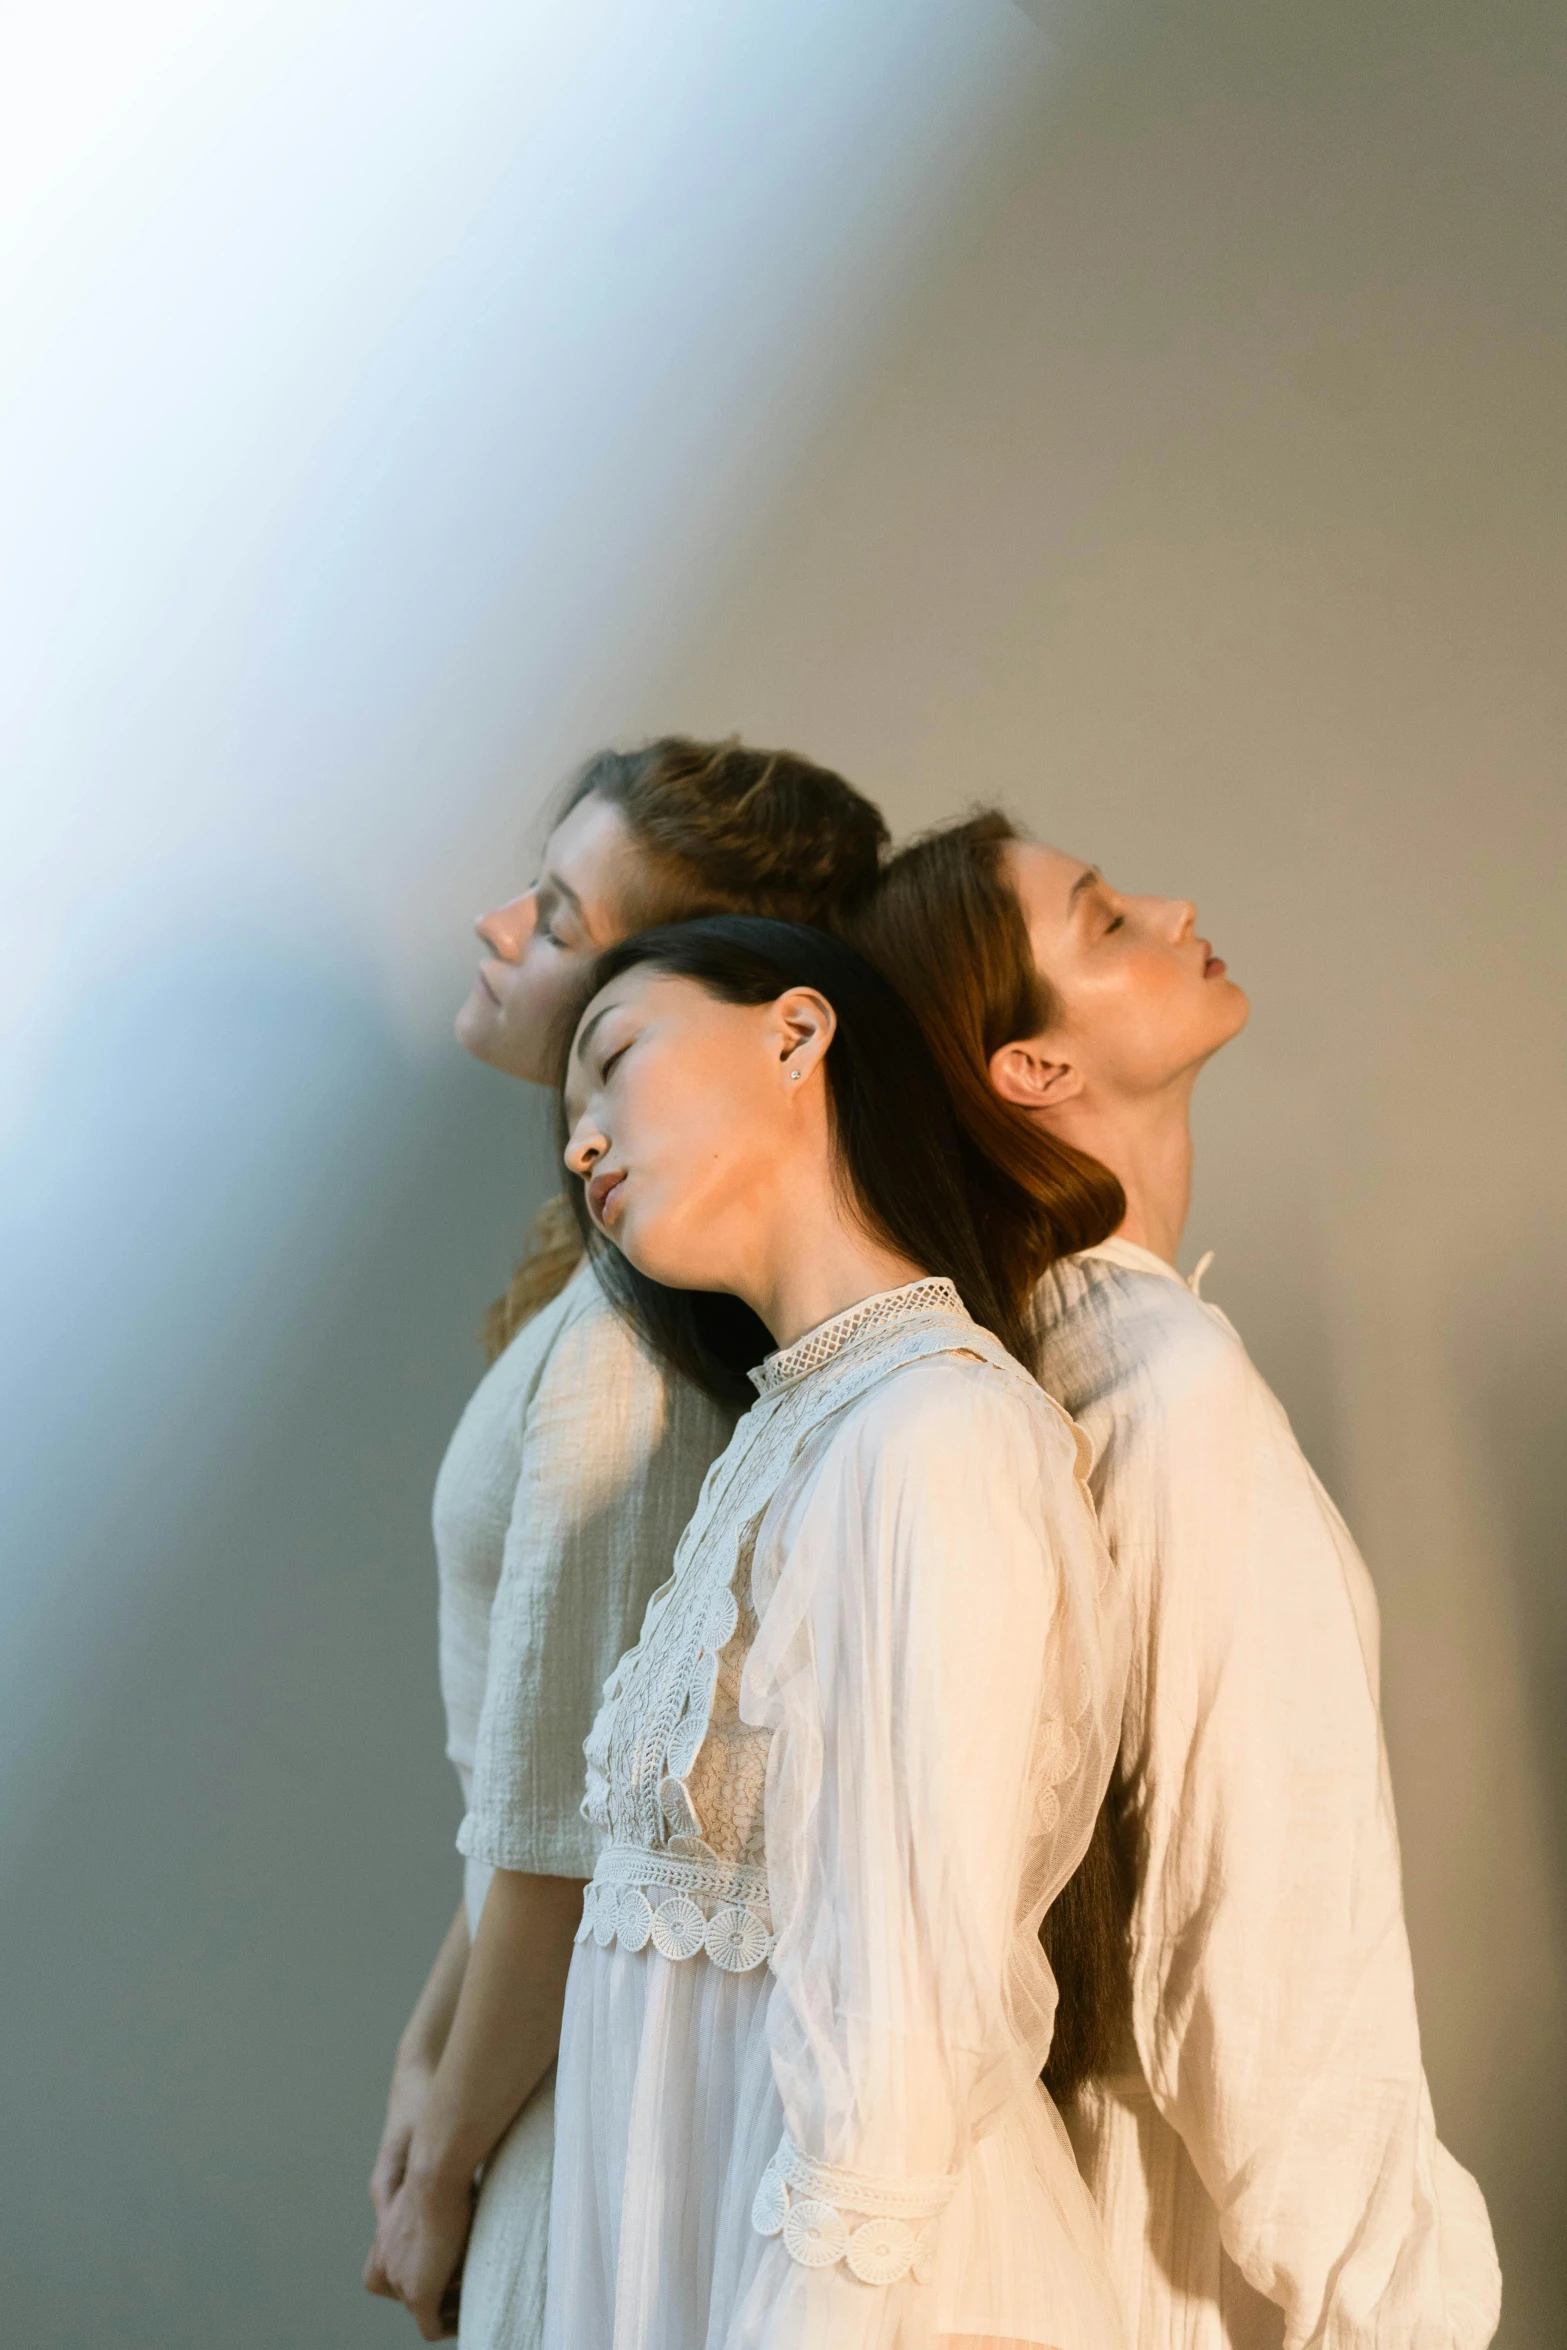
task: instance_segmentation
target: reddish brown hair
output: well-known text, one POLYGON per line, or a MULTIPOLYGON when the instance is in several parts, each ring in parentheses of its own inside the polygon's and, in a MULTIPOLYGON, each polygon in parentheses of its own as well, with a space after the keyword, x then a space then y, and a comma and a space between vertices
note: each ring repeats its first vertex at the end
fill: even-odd
MULTIPOLYGON (((1006 870, 1004 849, 1021 835, 1003 812, 983 808, 966 819, 929 833, 895 856, 853 926, 854 942, 893 980, 921 1022, 966 1135, 987 1173, 971 1184, 981 1200, 983 1246, 1003 1280, 1034 1283, 1057 1257, 1097 1244, 1115 1230, 1126 1212, 1119 1180, 1100 1163, 1055 1138, 997 1093, 990 1080, 990 1059, 1003 1045, 1049 1031, 1060 1009, 1035 964, 1023 912, 1006 870)), ((1060 2006, 1044 2082, 1059 2100, 1122 2061, 1130 2019, 1130 1919, 1135 1870, 1131 1813, 1118 1777, 1099 1814, 1087 1853, 1043 1921, 1040 1937, 1057 1978, 1060 2006)))
POLYGON ((854 942, 898 987, 922 1024, 965 1132, 985 1164, 983 1241, 1004 1277, 1032 1285, 1056 1258, 1096 1244, 1116 1229, 1126 1211, 1120 1182, 1103 1165, 1053 1136, 993 1089, 989 1072, 991 1058, 1004 1044, 1048 1031, 1058 1013, 1049 985, 1036 969, 1023 913, 1005 870, 1004 850, 1019 833, 1003 812, 987 809, 923 836, 890 860, 872 897, 857 911, 851 926, 854 942))

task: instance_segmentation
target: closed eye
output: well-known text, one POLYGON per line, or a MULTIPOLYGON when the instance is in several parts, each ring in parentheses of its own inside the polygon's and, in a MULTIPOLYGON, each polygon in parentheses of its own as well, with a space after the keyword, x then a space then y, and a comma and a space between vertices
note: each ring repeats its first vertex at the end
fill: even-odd
POLYGON ((554 887, 546 882, 535 885, 538 934, 547 943, 559 951, 572 952, 572 941, 559 933, 556 925, 561 906, 560 896, 554 887))
POLYGON ((616 1066, 630 1048, 630 1043, 634 1040, 629 1040, 607 1057, 601 1065, 600 1074, 601 1082, 607 1080, 616 1066))

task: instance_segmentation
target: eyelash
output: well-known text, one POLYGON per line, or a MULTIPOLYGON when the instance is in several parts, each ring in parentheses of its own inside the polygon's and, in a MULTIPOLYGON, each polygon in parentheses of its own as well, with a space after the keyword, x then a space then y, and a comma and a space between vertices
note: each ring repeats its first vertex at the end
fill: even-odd
POLYGON ((1124 917, 1117 915, 1108 922, 1105 935, 1108 935, 1123 926, 1124 917))
POLYGON ((607 1081, 614 1068, 630 1048, 629 1043, 619 1048, 602 1063, 600 1075, 602 1081, 607 1081))

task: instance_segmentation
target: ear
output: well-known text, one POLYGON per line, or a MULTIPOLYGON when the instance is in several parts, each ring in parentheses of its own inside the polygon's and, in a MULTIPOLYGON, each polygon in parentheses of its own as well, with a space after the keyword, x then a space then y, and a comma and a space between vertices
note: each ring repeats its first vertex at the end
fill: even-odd
POLYGON ((990 1084, 1001 1098, 1030 1111, 1058 1108, 1081 1095, 1084 1089, 1083 1075, 1069 1061, 1053 1058, 1043 1049, 1045 1040, 1038 1038, 1007 1043, 992 1055, 989 1065, 990 1084))
POLYGON ((792 988, 777 999, 773 1007, 773 1041, 784 1080, 791 1091, 802 1085, 821 1063, 836 1031, 836 1015, 830 1003, 815 989, 803 986, 792 988))

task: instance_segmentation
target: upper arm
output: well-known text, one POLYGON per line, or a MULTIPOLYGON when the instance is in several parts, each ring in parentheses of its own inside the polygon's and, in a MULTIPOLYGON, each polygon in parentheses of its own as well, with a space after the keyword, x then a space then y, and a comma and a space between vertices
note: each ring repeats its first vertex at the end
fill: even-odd
POLYGON ((592 1294, 559 1335, 530 1402, 523 1430, 521 1468, 492 1615, 487 1676, 465 1848, 506 1867, 566 1873, 591 1867, 592 1836, 578 1815, 584 1782, 582 1743, 590 1730, 604 1680, 639 1635, 648 1598, 670 1572, 676 1544, 728 1426, 718 1407, 661 1368, 603 1301, 592 1294))

